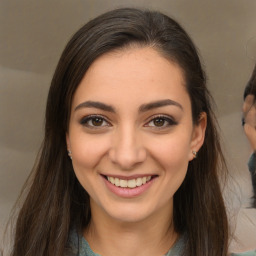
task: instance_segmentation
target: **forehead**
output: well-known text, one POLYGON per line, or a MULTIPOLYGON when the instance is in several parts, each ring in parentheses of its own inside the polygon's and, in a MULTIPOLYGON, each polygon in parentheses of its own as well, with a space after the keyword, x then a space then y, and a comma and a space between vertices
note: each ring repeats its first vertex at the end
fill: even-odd
MULTIPOLYGON (((73 103, 78 104, 83 100, 97 100, 108 102, 117 98, 122 98, 124 102, 133 104, 133 98, 136 98, 141 101, 145 100, 150 101, 159 100, 159 98, 170 98, 183 101, 184 99, 189 100, 182 69, 175 63, 170 61, 155 50, 155 49, 148 47, 142 48, 132 48, 115 51, 105 54, 94 61, 83 78, 76 91, 73 99, 73 103)), ((110 102, 113 104, 116 102, 110 102)))

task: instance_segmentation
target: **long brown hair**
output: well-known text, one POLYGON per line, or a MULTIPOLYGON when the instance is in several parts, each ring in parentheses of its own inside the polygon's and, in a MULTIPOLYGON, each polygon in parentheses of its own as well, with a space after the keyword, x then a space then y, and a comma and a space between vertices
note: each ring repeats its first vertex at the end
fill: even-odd
POLYGON ((192 107, 193 122, 197 123, 202 112, 206 112, 208 121, 204 145, 200 150, 196 159, 189 163, 188 171, 185 180, 174 196, 174 226, 176 231, 181 234, 186 233, 186 241, 184 255, 199 256, 226 256, 228 244, 228 226, 226 213, 218 178, 218 171, 224 162, 214 116, 211 107, 211 98, 206 87, 206 80, 196 48, 188 35, 178 23, 164 14, 157 12, 125 8, 108 12, 92 20, 82 27, 71 39, 67 45, 61 57, 52 80, 47 102, 44 139, 37 163, 34 168, 29 188, 27 195, 19 214, 17 221, 12 256, 61 256, 66 254, 68 237, 71 228, 82 229, 90 223, 90 213, 89 196, 79 183, 74 173, 71 162, 68 157, 65 137, 68 127, 72 98, 77 87, 91 64, 100 56, 110 51, 133 45, 146 46, 152 47, 165 57, 179 65, 183 71, 192 107))

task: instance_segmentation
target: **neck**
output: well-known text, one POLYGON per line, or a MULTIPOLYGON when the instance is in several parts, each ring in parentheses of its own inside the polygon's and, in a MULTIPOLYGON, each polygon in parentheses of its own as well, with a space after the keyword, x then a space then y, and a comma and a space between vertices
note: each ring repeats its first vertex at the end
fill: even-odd
POLYGON ((92 211, 92 218, 89 227, 84 231, 84 235, 92 250, 96 253, 106 256, 117 256, 121 255, 126 256, 149 256, 162 255, 166 254, 178 238, 178 234, 174 230, 172 218, 172 206, 169 210, 170 215, 162 215, 155 214, 137 222, 124 222, 119 220, 113 219, 102 211, 92 211))

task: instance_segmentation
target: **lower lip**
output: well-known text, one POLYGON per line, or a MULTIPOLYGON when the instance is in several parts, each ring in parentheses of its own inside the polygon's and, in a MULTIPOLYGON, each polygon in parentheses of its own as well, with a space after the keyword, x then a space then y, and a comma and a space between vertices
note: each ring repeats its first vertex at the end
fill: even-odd
POLYGON ((106 180, 104 176, 103 179, 108 189, 113 193, 118 196, 126 198, 130 198, 139 196, 145 192, 147 190, 148 190, 153 183, 156 178, 154 178, 149 181, 145 184, 138 187, 132 188, 126 188, 118 187, 114 185, 107 180, 106 180))

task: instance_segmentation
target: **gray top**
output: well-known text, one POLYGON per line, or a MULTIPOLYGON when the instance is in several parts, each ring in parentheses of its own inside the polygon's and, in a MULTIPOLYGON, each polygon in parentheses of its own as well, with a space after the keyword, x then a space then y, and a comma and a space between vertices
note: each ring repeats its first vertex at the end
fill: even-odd
MULTIPOLYGON (((79 236, 77 232, 73 231, 72 231, 70 235, 70 250, 68 254, 68 256, 102 256, 98 254, 93 252, 88 243, 83 236, 79 236)), ((162 256, 181 256, 184 248, 185 240, 185 235, 184 235, 179 238, 179 239, 169 251, 164 255, 162 256)), ((256 250, 252 250, 254 251, 250 251, 241 253, 232 253, 231 256, 256 256, 256 250)))
POLYGON ((254 152, 250 157, 248 162, 248 166, 249 170, 252 174, 255 173, 256 169, 256 153, 254 152))
POLYGON ((256 250, 252 251, 251 251, 240 253, 232 253, 231 256, 256 256, 256 250))
MULTIPOLYGON (((93 252, 88 243, 83 236, 79 236, 76 232, 71 232, 70 239, 70 251, 69 256, 102 256, 98 254, 93 252)), ((162 256, 181 256, 184 246, 184 236, 183 236, 179 238, 179 239, 169 251, 164 255, 162 256)))

